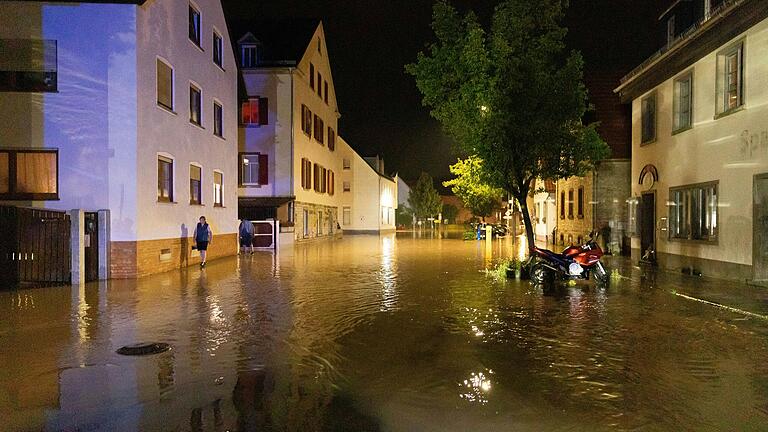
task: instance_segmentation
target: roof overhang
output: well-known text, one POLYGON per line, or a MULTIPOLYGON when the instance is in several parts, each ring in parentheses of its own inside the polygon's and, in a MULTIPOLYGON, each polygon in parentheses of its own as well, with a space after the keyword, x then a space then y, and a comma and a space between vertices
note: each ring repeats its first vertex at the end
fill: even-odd
POLYGON ((284 204, 295 200, 295 196, 270 196, 268 197, 238 197, 238 204, 242 207, 260 207, 265 208, 274 207, 278 207, 284 204))
POLYGON ((623 78, 619 87, 613 91, 619 95, 622 102, 626 103, 641 96, 666 80, 673 77, 755 25, 768 17, 768 1, 760 0, 733 0, 730 4, 679 38, 675 43, 651 57, 623 78))

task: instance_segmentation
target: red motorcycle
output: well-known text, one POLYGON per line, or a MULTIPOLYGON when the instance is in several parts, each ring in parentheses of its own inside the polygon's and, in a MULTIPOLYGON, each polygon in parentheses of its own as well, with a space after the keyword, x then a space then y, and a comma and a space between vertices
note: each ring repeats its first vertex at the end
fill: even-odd
POLYGON ((580 246, 570 246, 558 254, 552 251, 534 246, 531 251, 530 270, 531 279, 534 284, 551 284, 556 279, 569 280, 584 279, 588 280, 592 275, 598 284, 606 284, 609 280, 609 276, 605 268, 600 260, 604 253, 596 242, 597 232, 592 232, 586 243, 580 246))

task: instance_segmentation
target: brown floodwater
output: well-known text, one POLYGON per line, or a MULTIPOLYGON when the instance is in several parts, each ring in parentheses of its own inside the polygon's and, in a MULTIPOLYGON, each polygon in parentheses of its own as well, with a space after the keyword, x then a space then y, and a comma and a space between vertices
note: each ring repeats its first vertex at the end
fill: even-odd
POLYGON ((0 292, 0 430, 101 431, 445 431, 768 430, 768 321, 764 320, 768 305, 763 289, 674 274, 655 273, 631 266, 627 260, 606 260, 621 272, 606 289, 582 283, 544 291, 519 280, 496 280, 480 272, 502 256, 514 255, 518 248, 510 242, 485 242, 405 236, 357 236, 211 262, 205 270, 191 268, 137 280, 93 283, 80 287, 56 287, 0 292), (121 356, 114 351, 122 346, 144 341, 170 343, 171 351, 142 357, 121 356), (693 300, 704 298, 756 313, 752 316, 693 300))

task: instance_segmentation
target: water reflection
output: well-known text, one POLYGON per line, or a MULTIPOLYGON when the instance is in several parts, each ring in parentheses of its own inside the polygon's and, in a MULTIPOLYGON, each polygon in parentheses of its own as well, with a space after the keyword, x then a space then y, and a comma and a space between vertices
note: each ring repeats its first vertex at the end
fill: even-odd
MULTIPOLYGON (((9 430, 330 430, 440 431, 701 429, 760 430, 768 423, 768 378, 766 324, 671 295, 673 288, 697 294, 726 292, 736 288, 696 278, 694 285, 682 285, 680 276, 657 274, 616 262, 624 276, 604 290, 585 283, 545 292, 520 281, 494 281, 479 271, 503 256, 514 256, 518 246, 511 242, 490 242, 408 236, 361 236, 211 262, 205 270, 189 269, 144 279, 0 293, 0 414, 9 430), (173 350, 156 356, 132 358, 116 355, 117 347, 140 341, 170 342, 173 350)), ((765 307, 760 300, 740 307, 765 307)))

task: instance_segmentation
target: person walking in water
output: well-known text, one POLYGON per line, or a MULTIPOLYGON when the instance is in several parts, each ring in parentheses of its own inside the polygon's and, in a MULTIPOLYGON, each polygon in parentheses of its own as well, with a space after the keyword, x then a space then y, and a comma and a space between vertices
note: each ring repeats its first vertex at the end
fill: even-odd
POLYGON ((195 247, 199 252, 201 260, 200 267, 204 268, 206 264, 207 248, 212 239, 212 232, 209 225, 207 224, 205 216, 201 216, 195 230, 194 239, 195 243, 195 247))
POLYGON ((244 253, 250 252, 252 255, 254 252, 253 241, 254 231, 254 227, 252 222, 247 219, 242 219, 239 229, 240 237, 240 246, 244 253))

